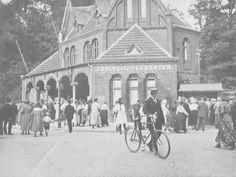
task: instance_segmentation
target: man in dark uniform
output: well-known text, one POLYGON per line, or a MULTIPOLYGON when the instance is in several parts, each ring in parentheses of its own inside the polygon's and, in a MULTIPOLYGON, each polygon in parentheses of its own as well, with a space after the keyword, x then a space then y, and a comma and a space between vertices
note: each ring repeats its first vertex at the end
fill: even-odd
POLYGON ((65 108, 65 115, 67 120, 69 131, 69 133, 72 133, 72 121, 75 110, 73 106, 72 107, 71 102, 69 99, 68 104, 65 108))
POLYGON ((151 152, 152 151, 154 147, 155 153, 157 153, 157 147, 156 143, 154 143, 160 136, 160 134, 158 135, 153 136, 153 132, 154 128, 151 123, 152 123, 151 118, 152 115, 156 114, 157 118, 154 125, 157 131, 158 130, 162 130, 162 126, 165 124, 164 117, 160 102, 157 98, 157 95, 158 91, 156 90, 151 90, 151 96, 145 101, 143 109, 144 112, 147 116, 147 126, 149 130, 151 133, 151 139, 149 143, 147 144, 151 152))
POLYGON ((3 112, 1 102, 0 105, 0 135, 3 135, 3 112))

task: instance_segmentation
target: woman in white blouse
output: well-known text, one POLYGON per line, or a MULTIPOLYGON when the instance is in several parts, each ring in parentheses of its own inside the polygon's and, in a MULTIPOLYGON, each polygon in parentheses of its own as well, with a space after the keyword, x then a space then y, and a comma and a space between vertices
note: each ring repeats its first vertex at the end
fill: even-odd
POLYGON ((126 129, 126 125, 128 121, 127 122, 126 110, 124 104, 122 102, 121 97, 118 101, 118 105, 117 108, 118 106, 117 118, 116 122, 119 126, 120 135, 121 133, 122 135, 122 131, 121 127, 123 123, 124 128, 124 132, 126 129))
POLYGON ((178 132, 183 131, 185 133, 187 132, 186 128, 185 124, 186 126, 186 120, 189 115, 186 111, 184 107, 183 106, 182 107, 183 103, 184 102, 180 101, 177 107, 176 113, 176 117, 175 130, 174 128, 175 132, 180 133, 178 132))

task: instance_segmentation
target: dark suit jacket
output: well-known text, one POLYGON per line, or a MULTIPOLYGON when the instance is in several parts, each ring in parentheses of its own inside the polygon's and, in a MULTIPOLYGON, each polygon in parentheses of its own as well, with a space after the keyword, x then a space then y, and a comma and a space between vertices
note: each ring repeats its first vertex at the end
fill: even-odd
POLYGON ((183 106, 186 112, 190 115, 190 108, 188 103, 184 103, 183 106))
POLYGON ((5 103, 7 104, 4 104, 3 109, 3 119, 7 121, 11 120, 11 105, 9 103, 5 103))
POLYGON ((198 117, 207 118, 208 118, 208 111, 209 113, 208 105, 204 102, 200 102, 199 105, 198 110, 199 108, 198 113, 198 117))
POLYGON ((73 119, 73 115, 75 111, 73 106, 69 105, 68 104, 65 108, 65 111, 66 119, 71 120, 73 119))
MULTIPOLYGON (((143 108, 144 114, 148 115, 152 115, 156 113, 157 113, 156 127, 157 125, 160 129, 160 126, 165 124, 164 117, 160 102, 159 100, 154 101, 152 97, 151 97, 146 100, 143 108)), ((149 123, 151 122, 149 118, 147 121, 149 123)))

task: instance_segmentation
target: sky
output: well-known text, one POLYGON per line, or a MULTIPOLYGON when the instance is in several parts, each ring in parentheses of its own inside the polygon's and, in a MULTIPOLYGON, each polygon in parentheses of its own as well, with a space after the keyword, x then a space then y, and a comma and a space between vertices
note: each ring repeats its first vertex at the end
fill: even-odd
MULTIPOLYGON (((183 12, 185 20, 193 27, 195 22, 193 18, 188 12, 189 9, 191 5, 192 4, 196 1, 194 0, 162 0, 162 1, 166 6, 170 5, 171 7, 176 8, 181 12, 183 12)), ((8 2, 11 0, 1 0, 4 2, 8 2)))

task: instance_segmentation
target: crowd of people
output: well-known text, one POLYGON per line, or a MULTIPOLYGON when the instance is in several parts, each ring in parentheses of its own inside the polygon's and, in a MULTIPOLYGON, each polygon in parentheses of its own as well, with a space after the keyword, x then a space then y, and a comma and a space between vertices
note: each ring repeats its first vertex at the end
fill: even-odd
POLYGON ((108 111, 109 111, 107 103, 105 102, 101 105, 99 104, 98 99, 83 101, 79 100, 72 103, 73 101, 62 99, 60 106, 58 100, 48 102, 41 100, 40 103, 35 104, 25 101, 17 105, 12 103, 10 99, 7 97, 6 102, 3 106, 0 106, 0 135, 13 135, 11 131, 13 125, 17 123, 21 126, 21 135, 30 135, 30 132, 33 132, 35 137, 37 137, 37 132, 42 137, 45 130, 45 135, 48 136, 48 131, 50 128, 50 123, 57 122, 59 126, 64 125, 68 125, 69 133, 72 133, 72 127, 77 126, 84 126, 87 124, 93 128, 98 127, 109 126, 108 121, 108 111))
MULTIPOLYGON (((0 135, 6 134, 13 135, 11 131, 12 127, 16 122, 21 125, 21 135, 28 135, 33 131, 35 138, 38 132, 40 136, 43 136, 43 131, 48 137, 48 131, 50 128, 50 123, 57 122, 61 125, 68 125, 69 133, 71 133, 74 126, 83 126, 87 125, 93 128, 97 128, 105 126, 109 126, 108 120, 109 114, 109 108, 106 102, 100 104, 97 98, 86 101, 79 100, 74 102, 70 100, 61 100, 61 104, 59 105, 58 101, 51 102, 41 101, 41 103, 33 104, 28 101, 23 102, 17 106, 11 102, 12 101, 7 97, 6 102, 3 106, 0 106, 0 135)), ((205 131, 205 123, 215 126, 219 131, 216 138, 217 145, 216 146, 218 149, 222 145, 228 145, 234 150, 236 138, 235 134, 236 130, 236 101, 232 99, 218 97, 217 99, 201 98, 192 98, 187 99, 183 97, 171 103, 165 99, 159 101, 161 114, 163 115, 163 123, 162 130, 168 133, 172 132, 181 133, 185 133, 189 130, 199 131, 200 130, 205 131)), ((137 127, 141 130, 148 127, 147 122, 148 122, 147 111, 146 107, 148 98, 146 101, 137 100, 137 103, 132 106, 132 117, 135 127, 137 127)), ((113 107, 112 113, 116 126, 116 130, 122 134, 122 128, 125 132, 128 122, 127 115, 127 111, 121 97, 113 107)))
MULTIPOLYGON (((160 100, 161 109, 164 119, 164 126, 162 126, 162 130, 168 133, 172 132, 181 133, 187 133, 188 130, 198 131, 201 130, 204 132, 206 123, 210 125, 215 126, 219 131, 216 138, 217 145, 216 146, 217 148, 221 147, 221 143, 225 145, 230 146, 230 149, 234 149, 236 140, 236 101, 232 98, 222 98, 218 97, 217 99, 201 98, 196 98, 192 97, 188 99, 182 97, 170 104, 167 100, 160 100)), ((147 122, 147 118, 143 112, 145 112, 143 106, 147 100, 143 102, 141 100, 137 100, 137 103, 133 107, 133 118, 135 125, 135 127, 139 125, 139 129, 145 129, 147 126, 144 124, 147 122)))

